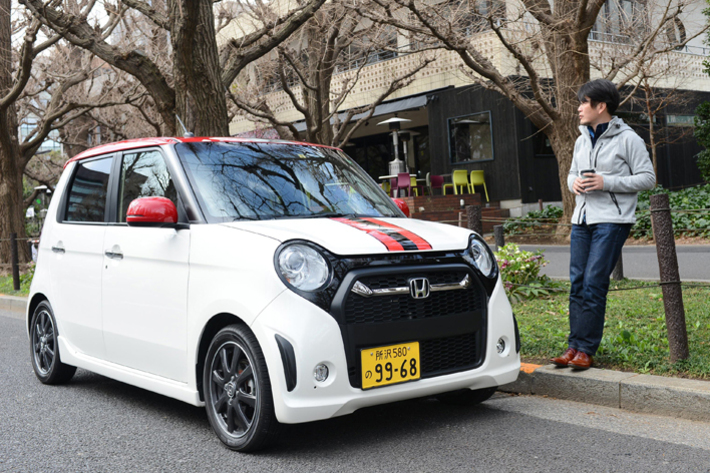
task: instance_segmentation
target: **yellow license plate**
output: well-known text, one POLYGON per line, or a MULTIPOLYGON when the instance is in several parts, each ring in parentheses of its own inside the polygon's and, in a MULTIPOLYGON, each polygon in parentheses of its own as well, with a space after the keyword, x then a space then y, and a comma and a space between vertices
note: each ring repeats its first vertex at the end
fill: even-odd
POLYGON ((366 389, 420 379, 420 365, 419 342, 411 342, 402 344, 371 348, 361 350, 362 382, 362 388, 366 389))

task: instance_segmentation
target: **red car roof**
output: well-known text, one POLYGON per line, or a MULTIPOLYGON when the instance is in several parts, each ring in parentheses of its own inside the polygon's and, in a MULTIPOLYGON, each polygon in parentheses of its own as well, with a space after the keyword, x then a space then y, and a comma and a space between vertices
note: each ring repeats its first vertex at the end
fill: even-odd
POLYGON ((157 146, 183 142, 230 142, 253 143, 264 143, 287 144, 314 146, 339 150, 339 148, 317 144, 291 141, 248 138, 218 137, 157 137, 155 138, 145 138, 126 140, 97 146, 82 152, 70 159, 64 165, 64 169, 70 163, 76 161, 103 154, 151 146, 157 146))

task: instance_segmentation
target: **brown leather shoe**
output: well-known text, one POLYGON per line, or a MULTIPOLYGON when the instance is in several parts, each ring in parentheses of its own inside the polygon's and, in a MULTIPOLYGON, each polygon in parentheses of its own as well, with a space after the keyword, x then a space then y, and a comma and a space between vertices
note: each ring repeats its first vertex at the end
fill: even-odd
POLYGON ((578 353, 576 349, 568 348, 561 356, 553 358, 549 361, 559 367, 567 367, 569 363, 575 356, 578 353))
POLYGON ((584 370, 588 369, 592 366, 593 362, 592 356, 580 351, 578 351, 574 358, 570 361, 567 365, 575 370, 584 370))

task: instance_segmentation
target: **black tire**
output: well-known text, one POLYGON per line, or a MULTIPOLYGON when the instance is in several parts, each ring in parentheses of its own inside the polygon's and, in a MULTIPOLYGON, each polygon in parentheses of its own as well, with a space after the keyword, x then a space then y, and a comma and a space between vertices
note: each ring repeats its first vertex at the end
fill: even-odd
POLYGON ((230 449, 241 452, 251 452, 264 448, 276 438, 279 425, 276 419, 270 382, 266 362, 260 347, 254 335, 246 326, 240 324, 226 327, 216 334, 211 343, 204 363, 203 381, 206 412, 211 426, 221 441, 230 449))
POLYGON ((496 391, 498 387, 492 387, 475 390, 465 389, 437 395, 437 399, 441 402, 447 404, 461 406, 472 406, 477 405, 489 399, 496 391))
POLYGON ((37 378, 44 384, 53 385, 66 383, 72 378, 76 371, 76 367, 67 365, 61 362, 58 344, 58 333, 56 323, 51 306, 46 300, 38 305, 33 314, 30 329, 30 345, 32 365, 37 378))

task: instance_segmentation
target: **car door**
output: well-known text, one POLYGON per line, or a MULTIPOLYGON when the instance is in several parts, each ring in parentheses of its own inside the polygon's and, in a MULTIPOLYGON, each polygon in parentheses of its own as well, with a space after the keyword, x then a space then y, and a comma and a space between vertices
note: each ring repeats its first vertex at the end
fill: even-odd
POLYGON ((125 223, 127 208, 132 200, 139 197, 158 196, 167 197, 178 207, 178 195, 163 155, 157 148, 124 152, 116 166, 118 178, 115 216, 107 228, 104 239, 104 264, 101 284, 103 293, 102 304, 103 331, 107 360, 123 366, 182 382, 187 382, 187 356, 186 351, 188 260, 190 240, 190 229, 155 228, 129 226, 125 223))
POLYGON ((68 186, 62 196, 57 214, 57 223, 52 226, 50 239, 52 254, 50 265, 52 296, 51 303, 59 321, 62 337, 78 352, 97 358, 103 358, 105 354, 102 333, 101 302, 101 275, 103 259, 103 245, 107 217, 106 213, 109 183, 113 160, 113 154, 76 162, 68 186))

